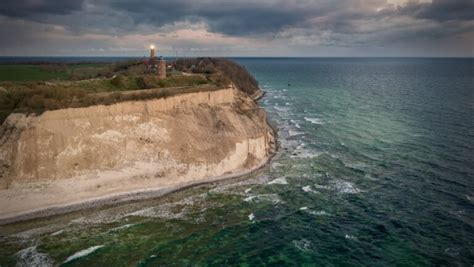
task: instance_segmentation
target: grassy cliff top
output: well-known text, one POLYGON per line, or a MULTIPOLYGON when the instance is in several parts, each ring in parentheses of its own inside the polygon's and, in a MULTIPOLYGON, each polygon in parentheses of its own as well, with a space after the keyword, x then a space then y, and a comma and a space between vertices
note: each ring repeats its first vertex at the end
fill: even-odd
POLYGON ((149 72, 145 64, 141 61, 136 60, 113 63, 60 64, 48 63, 10 64, 0 65, 0 125, 11 112, 34 113, 40 114, 45 111, 73 107, 82 107, 103 104, 111 104, 124 101, 165 97, 177 93, 182 93, 194 91, 212 90, 226 86, 232 82, 242 91, 251 94, 258 90, 258 85, 255 79, 241 66, 231 61, 224 59, 202 58, 196 58, 167 63, 172 66, 168 69, 167 78, 159 80, 156 74, 149 72), (119 94, 124 91, 137 91, 132 94, 119 94), (145 89, 155 89, 150 92, 145 89))

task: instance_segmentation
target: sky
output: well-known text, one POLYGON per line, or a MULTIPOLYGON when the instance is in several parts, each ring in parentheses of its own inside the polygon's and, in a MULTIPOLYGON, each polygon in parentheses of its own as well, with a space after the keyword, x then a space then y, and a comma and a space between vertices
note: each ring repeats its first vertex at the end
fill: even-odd
POLYGON ((0 56, 146 56, 151 43, 157 47, 158 55, 169 56, 179 55, 192 56, 253 56, 298 57, 361 57, 374 56, 397 57, 474 57, 474 0, 253 0, 39 0, 0 0, 0 56))

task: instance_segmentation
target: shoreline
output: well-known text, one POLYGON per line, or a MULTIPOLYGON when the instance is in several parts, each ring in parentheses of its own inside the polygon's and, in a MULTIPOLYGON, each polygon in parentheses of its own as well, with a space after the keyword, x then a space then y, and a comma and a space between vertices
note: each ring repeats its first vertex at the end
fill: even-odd
MULTIPOLYGON (((267 119, 266 122, 272 133, 275 138, 275 146, 267 157, 254 167, 234 173, 218 176, 213 176, 193 181, 184 182, 178 183, 174 185, 164 186, 145 187, 141 189, 136 189, 122 192, 106 194, 102 196, 91 197, 76 201, 71 202, 46 206, 30 210, 7 214, 0 217, 0 225, 5 225, 37 219, 45 218, 68 213, 110 205, 117 205, 125 203, 150 199, 161 197, 197 186, 215 182, 239 178, 253 173, 267 166, 277 153, 279 146, 276 129, 267 119)), ((258 99, 262 98, 266 93, 262 90, 259 95, 258 99)))
POLYGON ((233 174, 207 178, 195 181, 182 183, 165 188, 161 187, 142 189, 121 193, 117 193, 89 199, 77 202, 50 206, 33 210, 10 215, 6 216, 0 217, 0 225, 6 225, 31 220, 45 218, 77 211, 87 209, 95 208, 108 205, 116 205, 128 202, 139 201, 161 197, 197 186, 215 182, 233 179, 248 175, 267 166, 276 153, 277 148, 271 155, 264 161, 253 168, 233 174))

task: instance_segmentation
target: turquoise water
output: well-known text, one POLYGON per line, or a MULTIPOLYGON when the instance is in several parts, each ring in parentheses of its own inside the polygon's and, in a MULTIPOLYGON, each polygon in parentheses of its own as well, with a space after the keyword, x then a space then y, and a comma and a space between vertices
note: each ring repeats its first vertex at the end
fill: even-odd
POLYGON ((440 265, 473 266, 474 259, 474 59, 236 59, 255 76, 267 94, 260 102, 267 109, 271 123, 279 130, 280 151, 267 167, 250 176, 189 189, 164 198, 74 213, 53 218, 3 227, 0 243, 0 266, 9 266, 17 262, 62 263, 66 266, 247 265, 352 265, 388 266, 392 265, 425 266, 440 265))

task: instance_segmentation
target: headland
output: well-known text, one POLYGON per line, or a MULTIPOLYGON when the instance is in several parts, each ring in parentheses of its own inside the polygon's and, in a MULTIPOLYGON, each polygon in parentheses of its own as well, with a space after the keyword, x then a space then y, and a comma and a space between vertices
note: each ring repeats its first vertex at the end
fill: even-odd
POLYGON ((255 100, 262 95, 254 79, 246 70, 234 63, 223 59, 200 58, 181 62, 173 62, 167 77, 158 79, 151 73, 138 71, 140 64, 132 64, 109 74, 85 79, 26 83, 15 83, 3 84, 3 97, 15 98, 19 91, 23 92, 24 98, 16 103, 6 116, 0 128, 0 224, 41 217, 97 206, 160 196, 189 186, 243 175, 263 166, 276 150, 275 133, 267 123, 266 114, 255 100), (145 86, 135 88, 131 81, 145 82, 145 86), (92 83, 95 90, 89 91, 92 83))

